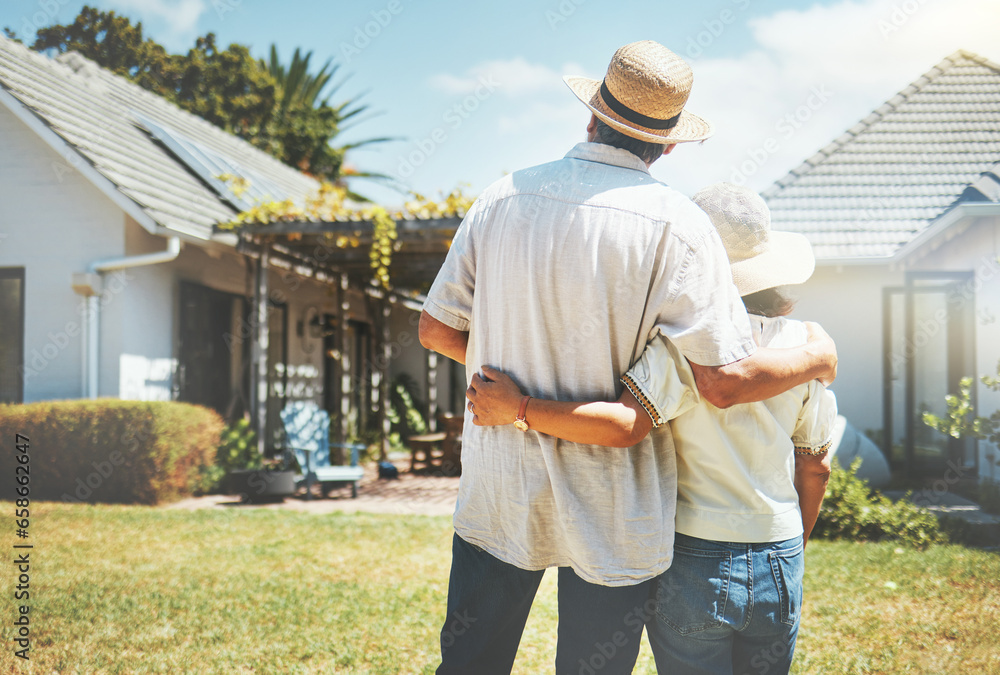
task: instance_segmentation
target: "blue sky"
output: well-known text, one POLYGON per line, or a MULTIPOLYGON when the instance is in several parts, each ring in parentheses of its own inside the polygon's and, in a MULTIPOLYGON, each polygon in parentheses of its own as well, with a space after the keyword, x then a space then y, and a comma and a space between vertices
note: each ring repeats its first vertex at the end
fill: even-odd
MULTIPOLYGON (((635 40, 655 39, 689 60, 695 72, 695 84, 688 108, 714 122, 717 134, 704 144, 687 144, 654 165, 653 174, 689 194, 711 181, 729 180, 764 189, 944 58, 961 47, 1000 62, 1000 45, 995 36, 1000 20, 1000 4, 993 0, 836 0, 813 2, 726 0, 703 2, 649 2, 593 0, 509 0, 503 3, 397 0, 279 2, 271 0, 93 0, 90 4, 141 20, 148 34, 175 52, 189 48, 197 35, 215 31, 222 43, 242 42, 262 57, 274 42, 285 59, 298 47, 315 52, 314 62, 333 58, 349 77, 333 100, 360 94, 377 114, 339 137, 344 142, 385 135, 402 139, 353 152, 348 161, 359 168, 392 174, 410 188, 432 195, 464 183, 473 195, 507 172, 560 157, 582 138, 589 114, 560 80, 565 73, 601 78, 615 48, 635 40)), ((0 8, 0 23, 27 38, 37 26, 71 21, 84 3, 76 0, 4 0, 0 8)), ((354 187, 388 205, 400 202, 398 193, 360 182, 354 187)))

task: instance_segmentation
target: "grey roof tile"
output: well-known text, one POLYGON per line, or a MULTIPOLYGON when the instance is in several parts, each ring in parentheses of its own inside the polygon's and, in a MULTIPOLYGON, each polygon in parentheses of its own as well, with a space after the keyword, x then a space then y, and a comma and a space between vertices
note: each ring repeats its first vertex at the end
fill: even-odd
MULTIPOLYGON (((955 203, 984 172, 1000 172, 1000 66, 962 50, 949 57, 894 96, 815 155, 776 182, 763 193, 770 207, 775 229, 803 232, 813 242, 817 258, 853 258, 890 257, 955 203)), ((985 183, 985 192, 975 192, 983 198, 998 193, 985 183)))
POLYGON ((247 143, 76 54, 67 54, 53 60, 0 36, 0 85, 34 112, 50 128, 78 150, 94 167, 141 207, 152 220, 162 226, 204 238, 211 237, 213 223, 234 217, 236 210, 134 121, 133 110, 173 130, 276 184, 288 194, 304 196, 317 188, 317 182, 247 143))

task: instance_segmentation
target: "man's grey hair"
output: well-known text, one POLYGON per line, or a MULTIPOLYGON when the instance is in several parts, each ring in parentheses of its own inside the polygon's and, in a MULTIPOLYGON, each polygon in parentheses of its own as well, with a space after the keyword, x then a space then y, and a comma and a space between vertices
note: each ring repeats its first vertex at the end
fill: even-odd
POLYGON ((649 165, 662 155, 668 145, 648 142, 626 135, 613 128, 602 120, 596 119, 595 142, 626 150, 637 156, 649 165))

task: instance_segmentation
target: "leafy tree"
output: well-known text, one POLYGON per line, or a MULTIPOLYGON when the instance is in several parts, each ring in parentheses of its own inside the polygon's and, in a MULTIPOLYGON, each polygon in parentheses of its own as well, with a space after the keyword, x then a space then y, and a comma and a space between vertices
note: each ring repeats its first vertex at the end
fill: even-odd
MULTIPOLYGON (((335 148, 332 143, 345 122, 367 109, 351 99, 330 106, 329 99, 342 83, 333 86, 321 100, 322 94, 339 68, 328 61, 315 75, 309 72, 310 53, 303 56, 297 49, 288 67, 283 66, 272 45, 269 63, 252 57, 247 47, 235 43, 221 50, 212 32, 198 38, 187 54, 169 54, 165 48, 143 34, 142 22, 133 23, 126 17, 84 6, 72 24, 55 25, 38 30, 32 48, 39 51, 76 52, 262 149, 291 166, 325 180, 336 181, 344 174, 344 154, 352 148, 389 139, 377 138, 335 148)), ((357 172, 353 175, 376 176, 357 172)))
POLYGON ((273 154, 289 164, 283 155, 281 146, 269 146, 267 130, 273 115, 277 92, 275 83, 253 58, 245 46, 233 44, 221 52, 216 45, 215 36, 210 34, 197 38, 195 47, 184 57, 173 57, 177 65, 178 79, 173 89, 173 100, 181 107, 273 154))

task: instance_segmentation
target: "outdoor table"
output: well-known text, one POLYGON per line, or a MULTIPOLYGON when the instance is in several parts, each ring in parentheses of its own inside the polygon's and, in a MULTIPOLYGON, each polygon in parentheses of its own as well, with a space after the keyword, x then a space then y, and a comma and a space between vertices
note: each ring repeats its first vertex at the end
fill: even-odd
MULTIPOLYGON (((426 469, 436 466, 440 466, 440 464, 435 462, 435 457, 434 450, 440 447, 448 435, 444 432, 416 435, 408 437, 408 444, 411 450, 411 458, 410 473, 414 472, 418 463, 422 463, 426 469)), ((436 457, 440 459, 440 454, 436 457)))

